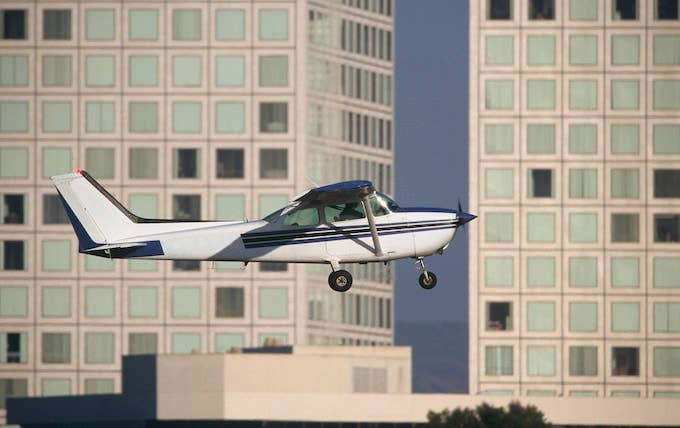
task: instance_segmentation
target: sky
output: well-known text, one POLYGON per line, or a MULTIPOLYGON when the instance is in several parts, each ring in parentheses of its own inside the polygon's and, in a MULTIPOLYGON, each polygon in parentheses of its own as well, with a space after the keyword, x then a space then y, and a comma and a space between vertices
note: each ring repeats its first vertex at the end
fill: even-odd
MULTIPOLYGON (((459 197, 464 211, 468 205, 468 2, 447 0, 396 0, 395 27, 395 157, 396 201, 403 206, 424 206, 456 208, 459 197)), ((460 231, 443 256, 436 255, 425 259, 427 268, 437 274, 439 284, 432 290, 421 289, 418 284, 419 272, 411 259, 396 262, 395 316, 397 321, 422 322, 467 321, 467 271, 468 255, 466 234, 460 231)), ((478 227, 476 219, 468 227, 478 227)))

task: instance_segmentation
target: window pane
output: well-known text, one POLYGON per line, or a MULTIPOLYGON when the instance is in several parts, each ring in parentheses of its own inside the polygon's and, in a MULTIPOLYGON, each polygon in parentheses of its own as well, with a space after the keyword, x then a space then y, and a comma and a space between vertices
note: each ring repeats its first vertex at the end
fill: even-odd
POLYGON ((612 198, 639 198, 639 169, 611 169, 611 194, 612 198))
POLYGON ((612 20, 638 20, 638 0, 612 0, 612 20))
POLYGON ((555 215, 552 213, 527 213, 527 241, 530 243, 551 243, 555 241, 555 215))
POLYGON ((201 9, 175 9, 172 14, 173 36, 173 40, 190 41, 201 40, 201 9))
POLYGON ((611 150, 613 154, 639 154, 639 125, 635 125, 613 124, 611 127, 611 150))
POLYGON ((158 57, 150 55, 131 55, 129 58, 129 82, 130 86, 139 87, 153 87, 158 85, 158 57))
POLYGON ((573 21, 594 21, 598 19, 598 0, 569 0, 569 19, 573 21))
POLYGON ((241 287, 217 287, 215 290, 215 316, 219 318, 242 318, 244 315, 244 289, 241 287))
POLYGON ((129 355, 135 355, 156 354, 158 350, 158 339, 156 333, 129 333, 129 355))
POLYGON ((202 106, 200 102, 175 102, 173 105, 173 132, 178 133, 200 133, 202 125, 201 116, 202 118, 202 106))
POLYGON ((259 195, 258 203, 259 209, 259 217, 263 218, 286 205, 288 202, 288 197, 285 195, 259 195))
POLYGON ((85 362, 89 364, 112 364, 114 361, 114 333, 85 333, 85 362))
POLYGON ((595 213, 569 213, 569 238, 570 242, 581 243, 589 243, 597 241, 597 219, 598 215, 595 213))
MULTIPOLYGON (((28 55, 0 55, 0 86, 28 86, 28 55)), ((70 85, 70 70, 68 76, 70 85)), ((70 65, 70 57, 65 57, 69 59, 69 67, 70 65)))
POLYGON ((195 352, 199 352, 201 349, 201 335, 198 333, 172 333, 172 354, 189 354, 195 352))
POLYGON ((611 84, 612 86, 612 109, 617 110, 635 110, 639 109, 639 81, 635 80, 612 80, 611 84))
POLYGON ((487 213, 485 216, 485 242, 510 243, 513 241, 513 213, 487 213))
POLYGON ((527 287, 547 287, 551 288, 555 286, 555 257, 527 257, 527 287))
POLYGON ((619 302, 617 303, 612 303, 611 308, 612 311, 611 316, 611 328, 613 332, 638 332, 640 328, 640 305, 636 302, 619 302))
POLYGON ((90 9, 86 11, 86 40, 114 40, 115 36, 115 10, 111 9, 90 9))
POLYGON ((569 349, 569 376, 596 376, 598 363, 597 354, 597 347, 593 346, 571 346, 569 349))
POLYGON ((86 317, 113 317, 115 304, 114 301, 114 287, 86 287, 85 291, 86 297, 86 317))
POLYGON ((89 86, 113 86, 115 83, 115 60, 114 56, 102 55, 86 55, 86 84, 89 86))
POLYGON ((43 11, 43 40, 71 40, 71 10, 47 9, 43 11))
POLYGON ((513 47, 513 36, 501 36, 491 35, 486 37, 486 44, 485 48, 486 56, 486 65, 513 65, 514 60, 513 47))
POLYGON ((663 377, 675 377, 680 376, 680 347, 654 347, 654 376, 663 377))
POLYGON ((655 124, 653 128, 653 145, 655 154, 680 154, 680 125, 662 124, 655 124))
POLYGON ((235 102, 218 102, 216 105, 216 133, 243 133, 245 130, 245 108, 243 103, 235 102))
POLYGON ((555 304, 552 302, 527 302, 527 331, 555 331, 555 304))
POLYGON ((487 302, 486 307, 486 331, 513 331, 512 302, 487 302))
POLYGON ((260 56, 259 71, 259 86, 288 86, 288 55, 277 55, 275 56, 260 56))
POLYGON ((636 35, 612 35, 612 65, 638 65, 640 62, 639 56, 640 44, 640 37, 636 35))
POLYGON ((513 80, 486 80, 485 83, 486 90, 485 109, 496 109, 509 110, 513 108, 513 80))
MULTIPOLYGON (((28 11, 20 9, 3 9, 0 13, 2 17, 0 24, 0 37, 5 40, 21 40, 26 38, 27 18, 26 20, 27 12, 28 11)), ((4 403, 2 399, 0 408, 5 408, 4 403)))
POLYGON ((154 179, 158 178, 158 150, 155 148, 129 148, 129 177, 133 179, 154 179))
POLYGON ((638 257, 613 257, 611 260, 611 279, 612 287, 628 287, 635 288, 639 287, 639 264, 640 262, 638 257))
POLYGON ((555 154, 555 126, 552 124, 527 124, 527 152, 530 154, 555 154))
POLYGON ((274 103, 260 103, 260 132, 265 133, 284 133, 288 132, 288 104, 284 102, 282 103, 276 102, 274 103))
POLYGON ((174 287, 172 290, 172 316, 175 318, 199 318, 201 315, 201 289, 198 287, 174 287))
POLYGON ((114 103, 110 102, 86 102, 86 130, 91 133, 106 132, 113 132, 115 125, 115 112, 114 103))
POLYGON ((71 389, 71 379, 63 379, 43 378, 41 381, 41 394, 43 397, 60 396, 67 396, 72 394, 71 389))
POLYGON ((259 36, 260 40, 288 40, 288 11, 284 9, 261 9, 259 12, 259 36))
POLYGON ((114 394, 114 384, 113 379, 85 379, 85 394, 114 394))
POLYGON ((0 242, 2 245, 2 251, 0 255, 2 258, 2 270, 8 271, 9 270, 24 270, 26 267, 26 259, 25 242, 17 240, 6 240, 0 242))
POLYGON ((28 151, 24 148, 4 148, 0 147, 0 178, 28 178, 28 151))
POLYGON ((528 175, 527 185, 528 183, 528 196, 531 198, 548 198, 553 197, 552 170, 544 169, 530 169, 527 171, 528 175))
POLYGON ((676 35, 655 35, 653 39, 653 45, 654 65, 680 65, 680 36, 676 35))
POLYGON ((173 149, 173 178, 199 178, 200 174, 200 153, 198 149, 173 149))
POLYGON ((43 132, 66 133, 71 131, 71 102, 43 102, 42 106, 43 118, 43 132))
POLYGON ((554 18, 555 3, 554 0, 529 0, 529 20, 553 20, 554 18))
POLYGON ((158 291, 156 287, 129 287, 128 316, 132 318, 140 317, 151 318, 157 317, 158 313, 157 309, 158 291))
POLYGON ((654 169, 654 198, 676 198, 680 197, 680 169, 654 169))
POLYGON ((130 194, 128 201, 128 207, 131 212, 143 218, 158 218, 158 196, 154 194, 130 194))
MULTIPOLYGON (((549 65, 555 65, 555 36, 536 36, 532 35, 527 37, 527 64, 532 66, 549 65)), ((510 55, 512 55, 512 50, 510 50, 510 55)))
POLYGON ((70 363, 71 359, 71 337, 70 333, 42 333, 42 363, 49 363, 62 364, 70 363))
POLYGON ((512 346, 485 346, 485 373, 487 376, 502 375, 513 375, 513 363, 512 346))
POLYGON ((215 352, 220 353, 229 352, 233 348, 243 348, 245 345, 245 339, 243 334, 237 333, 215 333, 215 352))
POLYGON ((129 132, 158 132, 158 104, 155 102, 130 102, 129 107, 129 132))
POLYGON ((611 215, 611 241, 614 243, 622 243, 639 242, 639 214, 622 214, 618 213, 611 215))
POLYGON ((244 178, 244 154, 243 149, 218 149, 216 153, 217 154, 216 161, 216 174, 217 178, 244 178))
POLYGON ((131 9, 129 12, 129 36, 130 40, 158 40, 158 10, 154 9, 131 9))
POLYGON ((569 124, 569 152, 573 154, 593 154, 597 152, 597 125, 591 124, 569 124))
POLYGON ((101 271, 99 272, 108 271, 113 271, 115 268, 114 260, 110 258, 95 256, 87 255, 85 258, 85 267, 86 271, 101 271))
POLYGON ((597 272, 598 274, 597 265, 597 258, 593 257, 570 257, 568 262, 569 266, 569 287, 597 287, 597 272))
POLYGON ((200 220, 201 216, 201 201, 199 195, 173 195, 173 218, 180 220, 200 220))
POLYGON ((569 61, 571 65, 596 65, 598 62, 598 36, 582 36, 569 36, 569 61))
POLYGON ((218 55, 216 58, 216 85, 219 87, 243 87, 245 83, 245 58, 241 55, 218 55))
POLYGON ((511 169, 489 168, 485 170, 486 177, 485 178, 485 194, 486 198, 513 198, 513 170, 511 169))
POLYGON ((258 342, 259 346, 263 347, 274 346, 282 346, 288 344, 288 337, 287 333, 261 333, 258 337, 258 342))
POLYGON ((654 4, 655 8, 655 15, 654 19, 659 20, 679 20, 679 7, 678 0, 655 0, 654 4))
POLYGON ((71 240, 44 240, 42 243, 42 269, 46 271, 71 271, 71 240))
POLYGON ((0 289, 0 317, 26 317, 28 312, 28 291, 26 287, 1 286, 0 289))
POLYGON ((42 84, 45 86, 70 86, 72 82, 72 74, 71 55, 44 55, 42 61, 42 84))
POLYGON ((676 302, 662 302, 658 303, 654 303, 654 332, 671 333, 680 332, 680 303, 676 302))
POLYGON ((13 101, 11 102, 0 102, 0 132, 28 132, 28 102, 22 101, 17 102, 13 101))
POLYGON ((97 178, 113 178, 115 175, 115 149, 111 148, 86 148, 86 168, 91 174, 93 176, 97 178))
POLYGON ((595 80, 569 80, 569 108, 572 110, 593 110, 598 108, 598 82, 595 80))
POLYGON ((172 57, 173 86, 180 87, 201 86, 201 74, 202 72, 201 57, 199 56, 180 55, 172 57))
POLYGON ((680 80, 654 80, 653 85, 653 106, 654 110, 680 109, 680 80))
POLYGON ((570 198, 597 198, 597 169, 569 169, 569 194, 570 198))
POLYGON ((486 287, 512 287, 513 283, 513 261, 512 257, 485 257, 485 271, 486 287))
POLYGON ((546 109, 555 110, 555 80, 527 80, 527 108, 531 110, 538 109, 546 109))
POLYGON ((569 331, 574 332, 593 332, 597 331, 597 303, 591 302, 569 302, 569 331))
POLYGON ((240 9, 236 10, 227 9, 229 10, 218 10, 216 13, 216 39, 222 41, 236 41, 245 39, 245 11, 240 9))
POLYGON ((281 287, 261 287, 259 290, 259 318, 288 318, 288 289, 281 287))
POLYGON ((513 152, 513 124, 488 124, 484 126, 485 140, 486 154, 508 154, 513 152))
POLYGON ((527 346, 527 376, 555 376, 555 346, 527 346))
POLYGON ((653 262, 653 283, 655 288, 676 288, 680 287, 680 258, 670 257, 654 257, 653 262))
POLYGON ((512 20, 512 0, 487 0, 487 19, 492 20, 512 20))
POLYGON ((42 288, 42 317, 71 317, 71 289, 68 287, 59 287, 51 286, 42 288))
POLYGON ((0 196, 0 224, 27 224, 28 206, 27 195, 21 194, 5 194, 0 196))
POLYGON ((245 218, 245 197, 242 195, 216 195, 215 199, 216 201, 216 220, 233 221, 243 221, 245 218))

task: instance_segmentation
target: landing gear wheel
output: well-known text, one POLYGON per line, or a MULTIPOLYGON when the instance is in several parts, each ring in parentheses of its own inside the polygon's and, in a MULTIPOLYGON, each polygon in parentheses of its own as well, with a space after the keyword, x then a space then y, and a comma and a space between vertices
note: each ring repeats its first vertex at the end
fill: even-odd
POLYGON ((435 287, 437 283, 437 279, 436 275, 432 272, 426 272, 428 273, 423 272, 419 277, 419 285, 424 289, 431 289, 435 287))
POLYGON ((342 270, 338 270, 333 272, 329 275, 328 280, 329 285, 334 291, 339 292, 346 292, 351 288, 352 284, 352 275, 348 271, 342 270))

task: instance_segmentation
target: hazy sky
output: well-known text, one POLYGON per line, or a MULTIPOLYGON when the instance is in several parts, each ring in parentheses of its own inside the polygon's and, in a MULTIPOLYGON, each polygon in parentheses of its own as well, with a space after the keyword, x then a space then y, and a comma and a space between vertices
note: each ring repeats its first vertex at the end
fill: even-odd
MULTIPOLYGON (((396 0, 396 61, 395 65, 396 103, 395 131, 396 167, 396 201, 404 206, 427 206, 455 208, 459 197, 465 210, 467 206, 468 166, 468 2, 456 0, 396 0)), ((396 303, 395 314, 397 321, 467 321, 467 237, 459 231, 452 244, 442 257, 436 255, 426 259, 426 266, 438 275, 438 286, 432 290, 422 290, 417 281, 419 273, 410 259, 396 262, 396 303)), ((475 229, 479 222, 475 220, 467 226, 475 229)))

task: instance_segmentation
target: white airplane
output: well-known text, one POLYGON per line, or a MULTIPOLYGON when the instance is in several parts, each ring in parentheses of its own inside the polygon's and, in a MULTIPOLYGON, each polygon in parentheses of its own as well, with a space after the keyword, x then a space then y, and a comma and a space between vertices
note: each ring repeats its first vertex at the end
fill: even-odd
POLYGON ((457 229, 477 217, 459 210, 420 208, 402 208, 384 194, 377 192, 370 181, 350 181, 314 188, 298 196, 286 206, 260 220, 239 222, 227 221, 194 221, 145 219, 132 214, 85 171, 80 169, 74 173, 52 177, 79 241, 79 252, 109 258, 128 258, 257 262, 320 263, 329 264, 332 270, 327 281, 333 290, 345 293, 352 285, 352 274, 339 268, 341 263, 385 262, 403 258, 416 258, 422 271, 418 281, 421 287, 431 290, 437 283, 437 276, 425 268, 424 257, 443 252, 453 239, 457 229))

